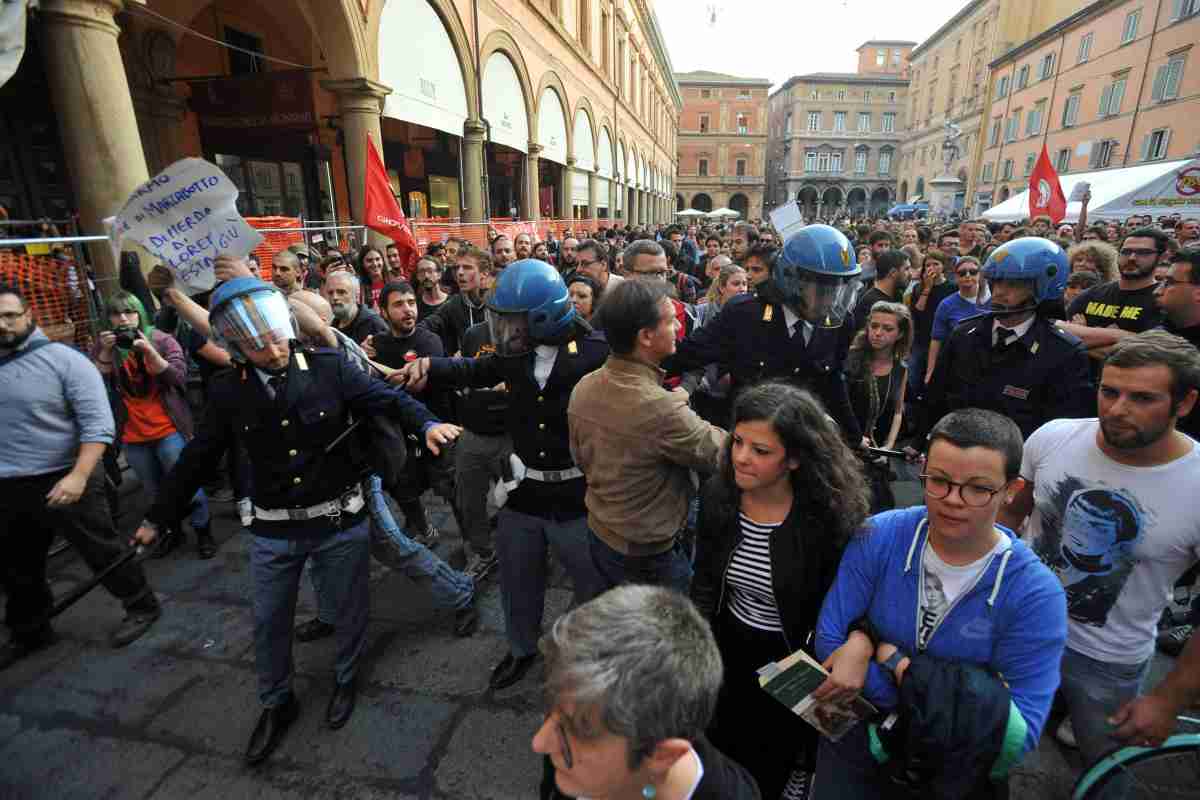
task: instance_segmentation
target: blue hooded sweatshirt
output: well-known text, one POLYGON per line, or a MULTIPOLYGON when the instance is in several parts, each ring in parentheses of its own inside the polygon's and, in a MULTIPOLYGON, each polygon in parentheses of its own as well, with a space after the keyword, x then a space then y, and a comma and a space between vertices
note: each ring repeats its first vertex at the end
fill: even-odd
MULTIPOLYGON (((1001 525, 996 528, 1012 540, 1010 548, 992 557, 975 583, 954 602, 928 640, 925 652, 939 659, 976 664, 996 672, 1009 685, 1012 701, 1026 722, 1025 753, 1036 747, 1060 679, 1060 664, 1067 633, 1066 598, 1060 582, 1024 543, 1001 525)), ((918 589, 923 583, 923 555, 927 542, 927 520, 924 506, 881 513, 868 520, 864 533, 849 542, 833 584, 823 603, 816 630, 815 651, 822 661, 846 641, 850 627, 865 615, 882 639, 910 655, 916 654, 919 608, 918 589)), ((880 709, 892 709, 898 704, 898 693, 892 677, 872 660, 862 694, 880 709)))

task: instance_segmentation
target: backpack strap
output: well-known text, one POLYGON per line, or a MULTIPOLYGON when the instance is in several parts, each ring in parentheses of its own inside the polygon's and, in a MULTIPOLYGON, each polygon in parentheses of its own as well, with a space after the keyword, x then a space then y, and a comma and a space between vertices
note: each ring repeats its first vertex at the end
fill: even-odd
POLYGON ((56 343, 48 339, 43 339, 32 342, 24 348, 6 356, 0 356, 0 368, 38 350, 45 346, 56 343))

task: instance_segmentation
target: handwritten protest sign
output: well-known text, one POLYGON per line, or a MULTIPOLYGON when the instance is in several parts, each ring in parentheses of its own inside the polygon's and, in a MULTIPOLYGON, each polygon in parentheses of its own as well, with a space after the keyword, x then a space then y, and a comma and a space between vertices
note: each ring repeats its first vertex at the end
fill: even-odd
POLYGON ((174 272, 187 293, 194 294, 211 289, 215 282, 214 261, 219 254, 245 256, 262 242, 262 235, 248 225, 236 210, 237 186, 216 166, 200 158, 186 158, 174 163, 135 190, 119 213, 107 221, 115 258, 119 255, 121 240, 128 237, 136 240, 174 272))
POLYGON ((804 221, 801 215, 799 206, 792 201, 781 205, 772 211, 769 216, 772 226, 776 229, 781 241, 785 241, 798 230, 804 226, 804 221))

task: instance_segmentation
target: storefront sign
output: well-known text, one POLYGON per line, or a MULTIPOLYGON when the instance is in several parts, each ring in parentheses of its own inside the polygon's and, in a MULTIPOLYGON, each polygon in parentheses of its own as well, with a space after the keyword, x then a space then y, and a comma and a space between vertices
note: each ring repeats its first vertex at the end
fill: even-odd
POLYGON ((308 129, 317 127, 318 122, 314 106, 311 73, 301 70, 264 72, 256 75, 191 83, 191 108, 201 119, 201 124, 207 127, 218 128, 246 129, 268 127, 275 128, 308 129))
POLYGON ((211 289, 215 282, 214 261, 218 255, 247 256, 264 238, 240 216, 235 207, 238 190, 231 180, 216 166, 200 158, 186 158, 176 162, 137 188, 117 215, 106 220, 115 259, 119 258, 122 238, 133 238, 174 272, 187 293, 194 294, 211 289))

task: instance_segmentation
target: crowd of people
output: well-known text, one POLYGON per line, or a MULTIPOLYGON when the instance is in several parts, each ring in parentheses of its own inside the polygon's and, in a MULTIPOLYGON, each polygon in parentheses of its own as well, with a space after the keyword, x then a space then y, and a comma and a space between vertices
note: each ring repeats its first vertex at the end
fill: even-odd
MULTIPOLYGON (((337 637, 327 725, 336 730, 352 718, 370 604, 369 557, 424 583, 462 637, 475 632, 482 583, 498 577, 508 650, 488 675, 492 689, 514 685, 545 659, 547 710, 531 746, 546 757, 543 798, 879 798, 898 785, 948 798, 1006 797, 1008 770, 1037 745, 1056 703, 1066 715, 1053 734, 1090 764, 1118 744, 1160 745, 1183 709, 1200 700, 1200 645, 1187 618, 1162 619, 1173 589, 1195 587, 1200 556, 1200 511, 1181 499, 1200 491, 1200 221, 1168 218, 1057 226, 1041 217, 1023 225, 882 220, 813 222, 783 239, 766 223, 611 227, 554 238, 490 231, 486 248, 451 237, 409 263, 397 247, 367 245, 351 255, 294 245, 273 254, 269 284, 249 259, 218 257, 213 291, 188 297, 164 266, 108 297, 91 353, 53 344, 35 325, 29 299, 14 285, 0 290, 0 414, 11 444, 0 457, 1 529, 14 544, 1 569, 11 638, 0 650, 0 669, 55 642, 45 559, 53 535, 62 534, 97 573, 135 544, 160 559, 180 548, 190 526, 199 559, 217 554, 209 496, 227 482, 250 545, 260 717, 245 752, 248 764, 267 759, 301 711, 292 683, 292 643, 337 637), (760 670, 804 649, 829 672, 812 697, 842 706, 861 697, 879 712, 834 740, 760 688, 760 670), (121 453, 140 480, 149 506, 131 539, 119 536, 107 481, 121 453), (425 505, 430 491, 447 501, 464 543, 463 560, 437 553, 441 537, 425 505), (550 554, 564 567, 576 594, 571 612, 543 620, 550 554), (893 483, 915 471, 925 502, 897 510, 893 483), (297 622, 296 596, 308 562, 319 613, 297 622), (1179 661, 1156 687, 1145 684, 1156 643, 1179 661)), ((111 641, 128 645, 165 614, 136 559, 105 575, 103 584, 127 609, 111 641)))

